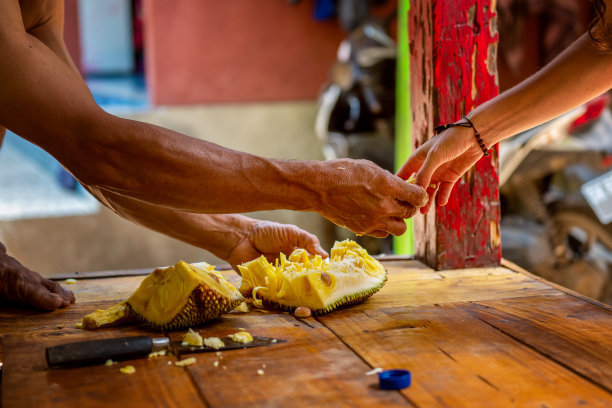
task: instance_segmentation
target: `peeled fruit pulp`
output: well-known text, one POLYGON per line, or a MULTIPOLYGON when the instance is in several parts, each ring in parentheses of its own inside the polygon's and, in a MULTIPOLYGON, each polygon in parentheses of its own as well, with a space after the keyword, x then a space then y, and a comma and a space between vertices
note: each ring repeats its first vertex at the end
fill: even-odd
POLYGON ((245 296, 253 296, 256 302, 260 300, 267 304, 292 311, 300 307, 308 307, 313 314, 326 313, 342 306, 361 302, 381 288, 386 281, 387 274, 382 264, 370 256, 367 251, 353 241, 346 240, 341 242, 336 242, 328 259, 323 260, 319 255, 309 255, 305 249, 295 249, 288 259, 283 253, 274 265, 268 262, 264 256, 238 266, 243 279, 239 290, 245 296))

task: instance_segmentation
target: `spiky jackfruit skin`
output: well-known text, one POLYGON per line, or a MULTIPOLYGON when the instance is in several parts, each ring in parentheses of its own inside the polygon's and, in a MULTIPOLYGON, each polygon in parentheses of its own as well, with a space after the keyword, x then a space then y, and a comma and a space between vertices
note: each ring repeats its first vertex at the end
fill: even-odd
POLYGON ((84 329, 96 329, 113 325, 140 322, 152 328, 160 330, 174 330, 196 326, 230 311, 243 302, 244 298, 236 288, 220 273, 207 263, 191 264, 180 261, 174 266, 157 269, 145 278, 139 287, 128 300, 124 301, 105 310, 98 310, 84 317, 81 324, 84 329))
POLYGON ((250 295, 267 305, 291 312, 298 307, 308 307, 314 315, 323 314, 340 307, 360 303, 380 289, 386 281, 386 269, 354 241, 347 240, 342 242, 336 242, 328 259, 324 260, 319 256, 312 256, 302 249, 297 249, 287 258, 282 254, 274 266, 262 257, 239 266, 243 279, 239 290, 245 296, 250 295))
POLYGON ((176 330, 181 329, 198 326, 206 322, 220 317, 224 314, 232 310, 244 300, 242 296, 237 300, 231 300, 226 298, 214 290, 209 289, 203 285, 194 289, 188 299, 181 311, 172 319, 166 323, 159 323, 150 320, 145 316, 141 315, 128 305, 138 320, 145 325, 154 329, 162 331, 176 330))
POLYGON ((180 260, 175 266, 156 270, 145 278, 139 287, 127 301, 130 311, 143 323, 152 328, 160 330, 174 330, 197 326, 207 321, 217 318, 238 306, 244 299, 238 290, 220 273, 207 263, 200 263, 191 265, 180 260))

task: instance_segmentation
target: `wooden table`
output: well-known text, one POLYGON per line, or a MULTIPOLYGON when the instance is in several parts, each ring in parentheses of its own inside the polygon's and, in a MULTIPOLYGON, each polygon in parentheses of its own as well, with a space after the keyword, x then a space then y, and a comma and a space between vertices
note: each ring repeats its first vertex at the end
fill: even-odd
MULTIPOLYGON (((57 406, 176 407, 373 407, 377 406, 452 407, 557 407, 574 406, 612 407, 612 311, 610 307, 558 287, 505 263, 505 267, 437 272, 413 260, 383 261, 390 274, 387 285, 367 302, 319 317, 299 320, 288 314, 272 312, 231 313, 199 330, 206 336, 223 336, 243 328, 256 335, 281 337, 290 342, 266 347, 222 352, 222 359, 212 353, 196 354, 197 363, 184 368, 176 367, 172 356, 129 361, 137 370, 131 375, 118 372, 126 363, 47 371, 44 362, 44 347, 70 341, 151 333, 136 326, 89 332, 73 328, 84 314, 127 298, 143 278, 128 271, 112 273, 113 277, 82 276, 73 286, 78 303, 67 309, 45 314, 3 307, 0 311, 0 332, 3 336, 1 355, 3 366, 1 400, 4 408, 57 406), (380 391, 377 376, 365 374, 375 367, 408 369, 413 373, 413 386, 401 391, 380 391), (257 369, 264 369, 264 375, 257 375, 257 369)), ((228 271, 229 280, 238 281, 237 275, 228 271)), ((169 334, 178 338, 184 331, 169 334)))

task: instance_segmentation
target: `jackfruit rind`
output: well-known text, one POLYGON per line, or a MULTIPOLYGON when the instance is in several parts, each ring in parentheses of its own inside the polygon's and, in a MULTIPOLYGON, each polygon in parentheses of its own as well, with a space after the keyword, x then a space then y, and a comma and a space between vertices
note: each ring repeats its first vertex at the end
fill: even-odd
POLYGON ((346 240, 341 242, 336 242, 328 259, 323 260, 319 255, 310 255, 303 249, 297 249, 287 258, 284 254, 280 254, 280 259, 273 265, 262 256, 250 262, 238 266, 243 279, 239 291, 246 296, 251 295, 269 305, 292 311, 298 307, 309 307, 313 314, 322 314, 342 306, 361 302, 381 288, 386 281, 386 271, 380 262, 371 257, 366 250, 353 241, 346 240))
POLYGON ((172 330, 196 326, 230 311, 242 302, 244 298, 226 278, 212 266, 206 263, 190 264, 180 261, 176 265, 166 268, 160 268, 155 270, 143 280, 139 287, 127 301, 130 308, 141 321, 151 327, 163 330, 172 330))

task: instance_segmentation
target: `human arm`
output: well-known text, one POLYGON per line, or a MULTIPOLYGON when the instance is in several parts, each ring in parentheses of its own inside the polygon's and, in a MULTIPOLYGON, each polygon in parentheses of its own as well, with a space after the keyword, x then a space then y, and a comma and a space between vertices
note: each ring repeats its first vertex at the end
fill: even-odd
POLYGON ((106 113, 97 106, 80 77, 49 48, 24 30, 16 1, 1 4, 0 48, 0 122, 16 133, 43 148, 55 157, 86 186, 155 205, 193 213, 230 213, 284 208, 299 211, 315 211, 336 223, 359 233, 382 237, 389 233, 399 235, 406 231, 403 219, 413 215, 426 198, 422 190, 403 181, 369 162, 344 159, 330 162, 273 160, 239 152, 148 124, 119 118, 106 113))
POLYGON ((288 255, 296 248, 305 248, 308 252, 326 257, 327 253, 323 250, 317 237, 292 225, 257 220, 238 214, 198 214, 184 212, 136 201, 120 195, 90 189, 91 193, 114 212, 129 220, 182 241, 207 250, 234 266, 264 255, 270 260, 277 258, 281 252, 288 255))
MULTIPOLYGON (((540 71, 516 86, 473 110, 468 116, 478 130, 488 148, 503 139, 547 121, 583 103, 608 90, 612 85, 612 55, 600 53, 586 34, 577 40, 560 55, 540 71)), ((472 128, 453 127, 434 137, 418 148, 397 173, 400 177, 405 178, 416 172, 416 184, 426 186, 432 183, 439 184, 438 197, 438 205, 445 205, 456 181, 482 157, 483 153, 477 143, 472 128)), ((421 213, 428 211, 434 200, 430 200, 427 206, 421 208, 421 213)))

